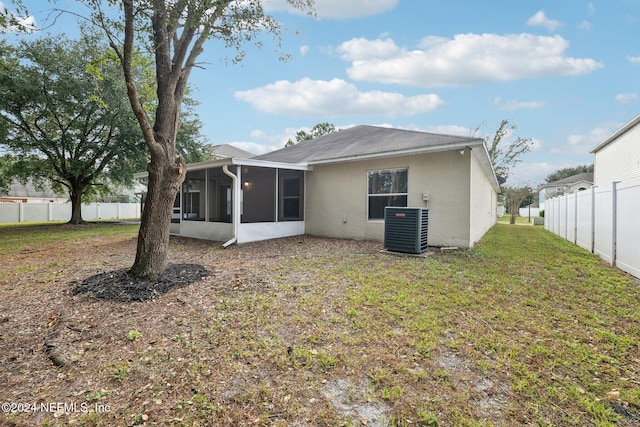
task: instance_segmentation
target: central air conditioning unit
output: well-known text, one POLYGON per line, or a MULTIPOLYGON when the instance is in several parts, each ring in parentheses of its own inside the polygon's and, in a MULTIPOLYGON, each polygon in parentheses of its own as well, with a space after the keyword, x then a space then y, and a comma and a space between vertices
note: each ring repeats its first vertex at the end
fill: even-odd
POLYGON ((384 242, 384 248, 389 251, 419 254, 427 250, 428 246, 428 208, 400 207, 385 207, 384 217, 385 219, 384 242))

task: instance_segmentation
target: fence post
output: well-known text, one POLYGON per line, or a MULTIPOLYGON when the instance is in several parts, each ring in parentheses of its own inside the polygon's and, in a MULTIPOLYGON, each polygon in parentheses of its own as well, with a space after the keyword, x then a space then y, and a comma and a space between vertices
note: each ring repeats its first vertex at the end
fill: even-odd
POLYGON ((568 208, 568 196, 569 195, 565 194, 562 196, 564 199, 565 214, 564 223, 564 227, 565 231, 564 236, 563 236, 565 240, 568 240, 568 217, 569 213, 568 208))
POLYGON ((574 244, 577 245, 578 225, 578 191, 575 191, 574 194, 574 244))
POLYGON ((24 204, 23 202, 19 202, 19 221, 17 222, 24 222, 24 204))
POLYGON ((593 254, 595 250, 595 219, 596 221, 595 213, 596 209, 595 208, 596 204, 595 203, 595 192, 596 186, 592 186, 591 189, 591 246, 590 250, 593 254))
POLYGON ((614 267, 616 263, 616 255, 617 237, 617 185, 621 181, 613 181, 612 184, 612 248, 611 263, 614 267))

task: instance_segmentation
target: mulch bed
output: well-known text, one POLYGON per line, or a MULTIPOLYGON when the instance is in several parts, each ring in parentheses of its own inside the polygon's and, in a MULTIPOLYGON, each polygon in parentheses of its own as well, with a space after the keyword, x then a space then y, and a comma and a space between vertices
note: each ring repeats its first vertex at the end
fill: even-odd
POLYGON ((162 274, 155 280, 133 276, 128 269, 122 269, 100 273, 89 277, 79 282, 72 283, 72 295, 86 294, 93 298, 121 302, 141 302, 153 299, 173 289, 178 289, 189 285, 209 276, 209 271, 201 265, 193 264, 173 264, 168 266, 162 274))

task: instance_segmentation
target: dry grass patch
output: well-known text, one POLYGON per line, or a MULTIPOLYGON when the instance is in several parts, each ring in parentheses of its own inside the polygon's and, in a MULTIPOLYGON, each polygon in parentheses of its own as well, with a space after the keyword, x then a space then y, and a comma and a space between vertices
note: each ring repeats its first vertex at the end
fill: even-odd
POLYGON ((93 225, 102 232, 93 234, 63 227, 27 229, 3 228, 0 248, 0 350, 0 401, 36 404, 37 410, 0 414, 0 422, 10 425, 275 425, 286 426, 345 425, 635 425, 640 415, 640 315, 638 282, 602 263, 599 259, 538 228, 500 225, 491 230, 474 250, 438 254, 425 258, 395 257, 380 253, 380 243, 298 237, 220 249, 217 243, 180 238, 171 239, 171 263, 203 265, 209 275, 188 286, 171 289, 146 302, 120 302, 95 299, 89 294, 74 294, 72 285, 90 276, 131 266, 135 252, 135 226, 93 225), (29 233, 64 234, 65 241, 40 236, 32 245, 29 233), (46 402, 68 403, 54 412, 39 409, 46 402))

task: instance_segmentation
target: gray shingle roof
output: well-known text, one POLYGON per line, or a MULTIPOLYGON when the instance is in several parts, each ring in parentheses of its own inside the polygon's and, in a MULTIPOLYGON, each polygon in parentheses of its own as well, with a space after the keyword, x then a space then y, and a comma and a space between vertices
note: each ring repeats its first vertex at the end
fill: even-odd
POLYGON ((301 142, 293 146, 274 151, 254 158, 258 160, 291 163, 314 163, 360 157, 382 157, 407 152, 436 150, 451 145, 453 150, 455 146, 474 145, 482 143, 481 139, 468 137, 436 134, 416 131, 362 125, 331 133, 318 138, 301 142))
POLYGON ((554 186, 567 185, 582 181, 593 183, 594 174, 589 172, 585 173, 581 173, 574 175, 549 183, 545 184, 544 187, 550 187, 554 186))
POLYGON ((229 144, 222 144, 224 145, 213 146, 215 158, 235 158, 233 157, 242 158, 251 158, 255 156, 254 154, 247 151, 233 146, 229 144))

